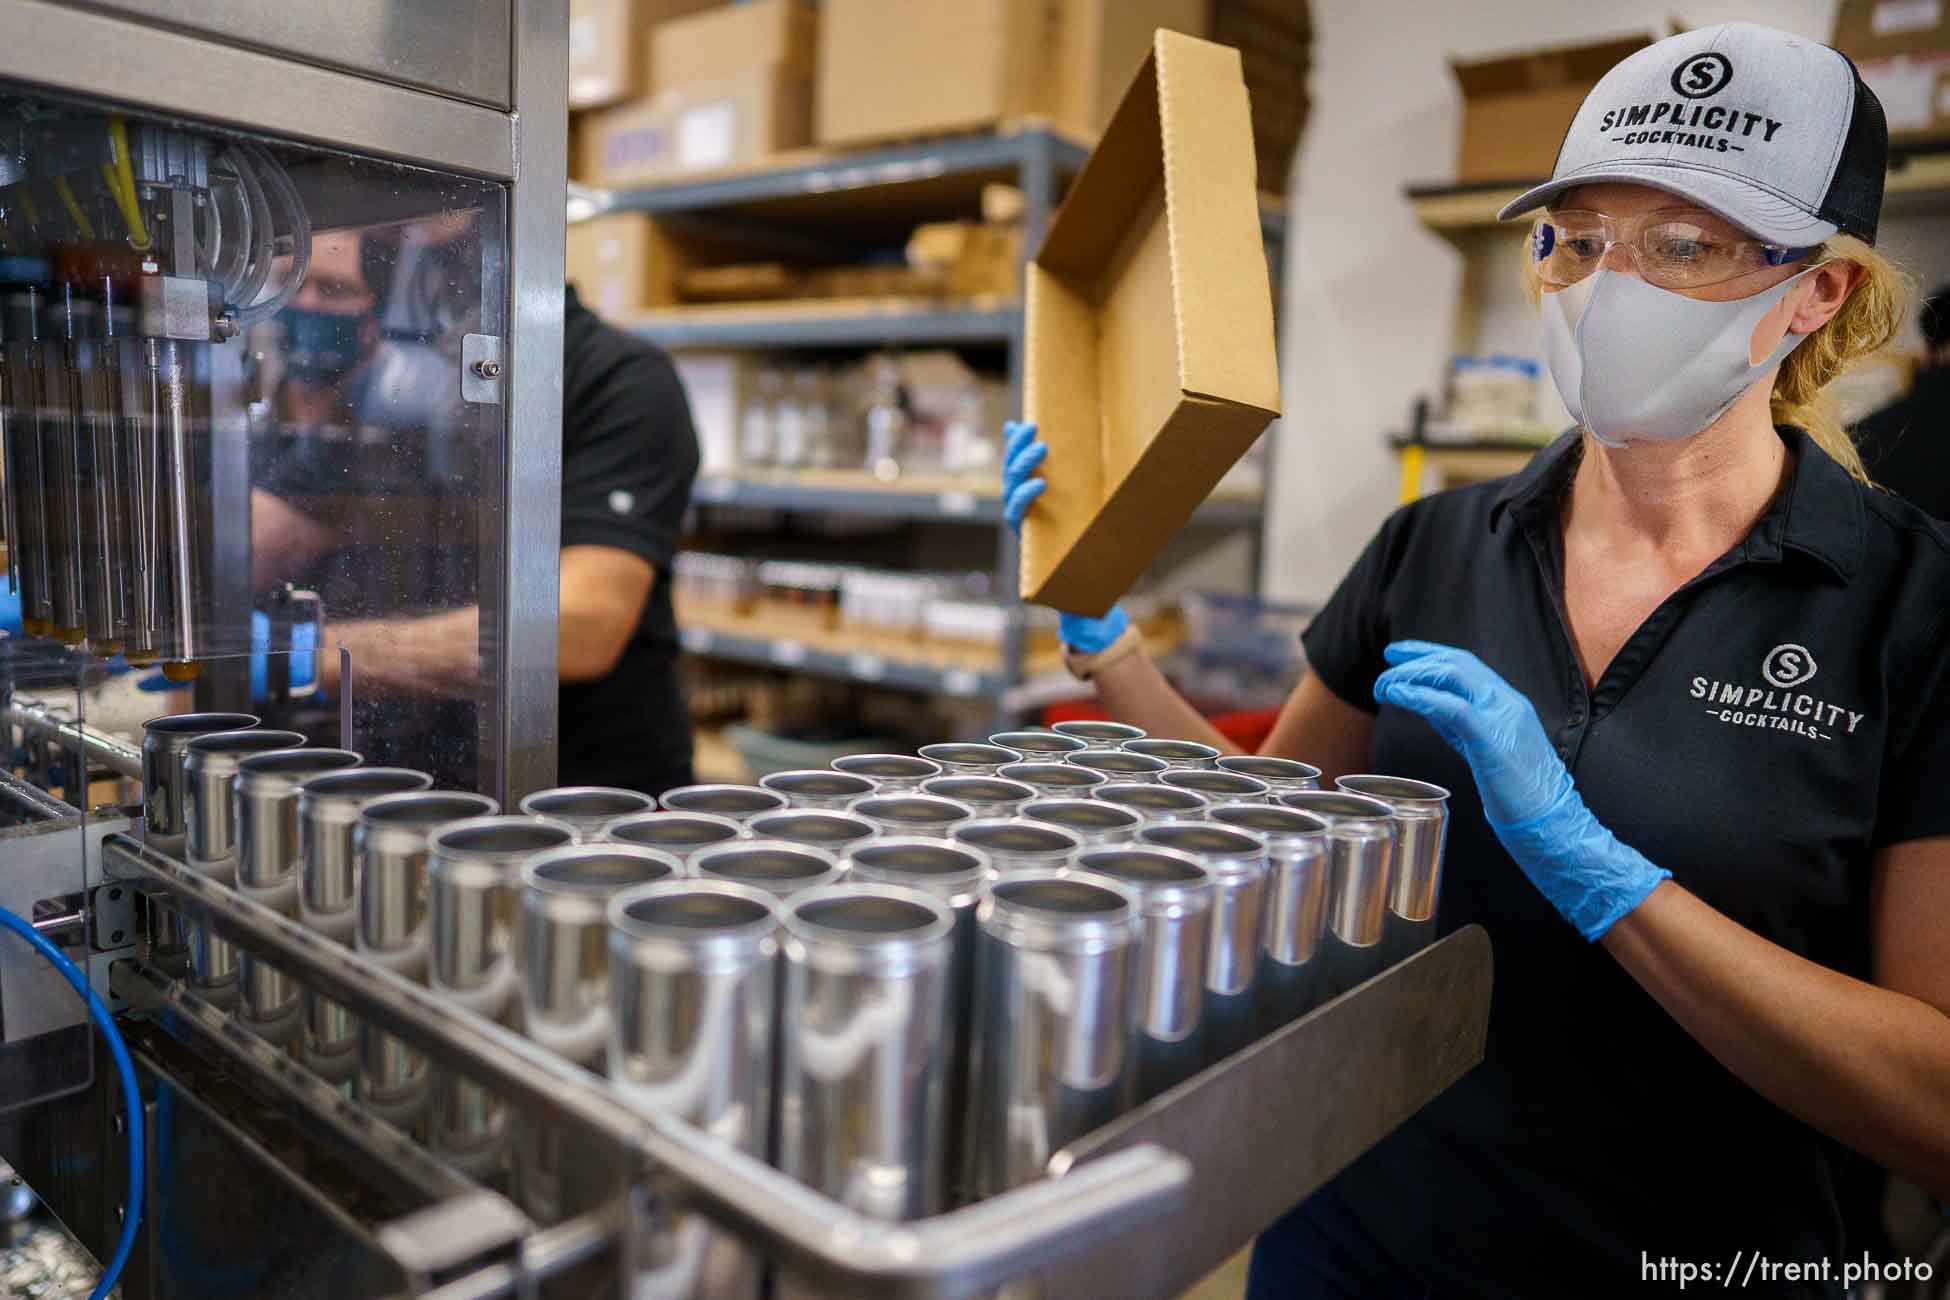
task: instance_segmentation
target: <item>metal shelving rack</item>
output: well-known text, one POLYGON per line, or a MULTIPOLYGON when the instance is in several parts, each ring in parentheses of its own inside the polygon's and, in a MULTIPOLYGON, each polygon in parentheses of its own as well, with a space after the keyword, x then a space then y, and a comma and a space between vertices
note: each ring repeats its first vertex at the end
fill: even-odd
MULTIPOLYGON (((1086 148, 1040 124, 1027 124, 994 131, 836 155, 808 151, 753 170, 609 192, 571 186, 570 221, 629 209, 683 222, 706 223, 784 248, 841 250, 898 227, 973 209, 982 184, 999 180, 1021 189, 1025 257, 1038 246, 1067 184, 1088 156, 1086 148)), ((1004 349, 1013 407, 1021 409, 1024 316, 1020 303, 985 300, 963 304, 836 303, 828 314, 797 300, 772 313, 755 306, 646 313, 629 328, 666 348, 837 349, 892 346, 992 345, 1004 349)), ((815 513, 844 513, 994 529, 996 590, 1016 601, 1017 538, 1000 524, 1000 501, 990 494, 796 482, 784 475, 700 478, 694 500, 703 505, 739 505, 815 513)), ((950 696, 988 694, 999 699, 997 725, 1013 720, 1006 694, 1024 680, 1024 636, 1021 617, 1010 618, 996 674, 887 661, 883 656, 815 654, 795 645, 724 636, 690 637, 693 653, 950 696)), ((1218 496, 1193 516, 1196 527, 1254 530, 1256 555, 1262 499, 1218 496)), ((1271 274, 1278 285, 1286 215, 1276 202, 1261 206, 1271 274)))

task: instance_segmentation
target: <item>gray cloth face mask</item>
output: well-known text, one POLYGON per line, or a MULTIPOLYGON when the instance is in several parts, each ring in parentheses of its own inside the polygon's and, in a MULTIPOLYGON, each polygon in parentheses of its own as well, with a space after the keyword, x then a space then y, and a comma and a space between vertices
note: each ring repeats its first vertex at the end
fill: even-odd
POLYGON ((1810 336, 1788 332, 1761 362, 1753 363, 1750 350, 1755 329, 1815 267, 1810 268, 1752 297, 1727 301, 1699 301, 1648 284, 1634 275, 1603 269, 1569 287, 1542 295, 1541 311, 1548 364, 1556 386, 1570 414, 1605 446, 1619 447, 1630 441, 1672 441, 1690 437, 1706 428, 1739 397, 1810 336))

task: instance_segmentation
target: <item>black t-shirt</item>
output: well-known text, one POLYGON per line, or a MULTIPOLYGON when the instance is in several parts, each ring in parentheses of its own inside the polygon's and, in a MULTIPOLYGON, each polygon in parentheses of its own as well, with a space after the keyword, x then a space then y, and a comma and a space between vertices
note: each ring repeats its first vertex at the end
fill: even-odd
POLYGON ((1855 438, 1875 480, 1941 520, 1950 520, 1950 365, 1942 365, 1920 375, 1910 395, 1862 420, 1855 429, 1855 438))
POLYGON ((639 622, 615 669, 602 679, 560 687, 559 782, 617 785, 653 793, 691 781, 692 733, 676 670, 678 640, 671 596, 671 570, 700 459, 686 397, 670 360, 662 349, 603 323, 581 304, 572 288, 566 293, 561 544, 615 546, 653 564, 657 574, 639 622))
MULTIPOLYGON (((1868 978, 1872 856, 1886 844, 1950 833, 1950 599, 1950 536, 1900 499, 1858 485, 1798 429, 1780 431, 1796 460, 1788 483, 1748 537, 1655 610, 1587 691, 1562 614, 1561 493, 1581 449, 1567 434, 1516 477, 1434 496, 1400 509, 1384 526, 1303 637, 1313 670, 1340 699, 1369 711, 1385 644, 1410 637, 1469 648, 1531 700, 1597 819, 1706 902, 1776 944, 1855 977, 1868 978)), ((1438 923, 1444 931, 1479 922, 1492 935, 1496 965, 1486 1060, 1338 1179, 1343 1199, 1378 1240, 1444 1298, 1660 1294, 1672 1284, 1642 1281, 1643 1256, 1713 1261, 1742 1248, 1781 1261, 1843 1258, 1831 1173, 1839 1148, 1750 1089, 1704 1050, 1613 959, 1560 918, 1493 838, 1466 766, 1421 718, 1389 706, 1376 714, 1371 769, 1434 781, 1455 792, 1438 923)), ((1769 1295, 1840 1296, 1834 1283, 1771 1285, 1769 1295)))

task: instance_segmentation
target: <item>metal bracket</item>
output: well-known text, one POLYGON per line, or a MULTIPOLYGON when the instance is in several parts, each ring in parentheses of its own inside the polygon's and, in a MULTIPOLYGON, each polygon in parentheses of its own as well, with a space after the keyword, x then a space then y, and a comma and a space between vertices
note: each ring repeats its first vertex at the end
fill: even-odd
POLYGON ((132 948, 136 942, 138 931, 135 903, 137 890, 130 884, 112 883, 99 886, 92 891, 89 908, 92 922, 91 945, 97 952, 132 948))
POLYGON ((466 334, 463 339, 460 376, 461 398, 469 404, 502 404, 503 340, 499 336, 480 334, 466 334))

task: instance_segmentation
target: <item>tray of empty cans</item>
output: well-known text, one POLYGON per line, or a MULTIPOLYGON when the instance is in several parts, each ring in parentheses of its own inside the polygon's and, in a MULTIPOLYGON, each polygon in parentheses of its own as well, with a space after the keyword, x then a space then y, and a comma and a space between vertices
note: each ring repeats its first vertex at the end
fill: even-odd
POLYGON ((832 768, 649 795, 596 786, 534 792, 506 815, 490 800, 257 727, 244 715, 195 715, 150 725, 156 792, 144 809, 150 845, 111 840, 110 861, 158 891, 153 954, 180 953, 181 996, 212 1004, 541 1226, 599 1207, 600 1168, 640 1189, 610 1224, 641 1295, 720 1297, 967 1293, 1040 1274, 1046 1295, 1171 1295, 1222 1259, 1481 1058, 1489 975, 1487 941, 1474 929, 1432 945, 1442 866, 1445 791, 1392 776, 1348 776, 1324 791, 1315 768, 1093 722, 836 760, 832 768), (647 1214, 640 1179, 661 1172, 667 1195, 647 1214), (608 1135, 607 1157, 585 1159, 593 1135, 608 1135))

